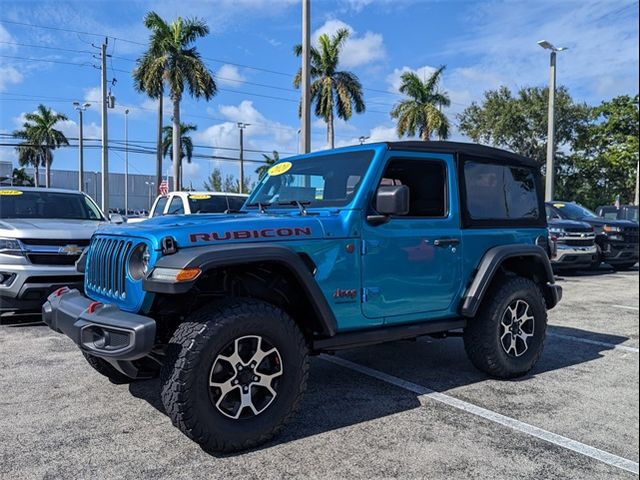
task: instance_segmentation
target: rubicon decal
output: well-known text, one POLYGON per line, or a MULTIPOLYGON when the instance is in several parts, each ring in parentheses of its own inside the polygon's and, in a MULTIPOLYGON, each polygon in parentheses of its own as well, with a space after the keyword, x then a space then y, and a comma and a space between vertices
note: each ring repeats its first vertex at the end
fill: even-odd
POLYGON ((202 233, 194 233, 189 236, 191 242, 227 241, 228 240, 239 240, 257 238, 276 238, 285 237, 308 236, 312 235, 312 231, 311 227, 298 227, 290 228, 284 227, 282 228, 269 228, 257 230, 244 230, 220 232, 202 233))

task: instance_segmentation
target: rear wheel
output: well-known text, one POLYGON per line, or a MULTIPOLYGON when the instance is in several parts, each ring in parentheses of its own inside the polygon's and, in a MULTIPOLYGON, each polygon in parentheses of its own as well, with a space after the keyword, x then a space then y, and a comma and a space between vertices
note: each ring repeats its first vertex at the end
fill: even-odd
POLYGON ((292 319, 283 311, 268 303, 249 299, 239 299, 222 307, 205 307, 178 327, 167 349, 166 361, 161 374, 161 392, 163 404, 174 425, 208 451, 234 451, 254 447, 269 440, 281 430, 297 409, 305 389, 308 373, 308 357, 305 339, 292 319))
POLYGON ((475 318, 470 320, 464 332, 464 345, 470 360, 479 369, 495 377, 502 378, 513 378, 526 374, 536 363, 542 351, 546 333, 547 317, 545 301, 537 284, 525 278, 515 276, 505 278, 494 289, 495 294, 484 302, 475 318))
POLYGON ((100 374, 108 378, 112 383, 119 384, 125 384, 135 381, 131 378, 122 373, 105 360, 101 358, 82 352, 89 365, 100 374))

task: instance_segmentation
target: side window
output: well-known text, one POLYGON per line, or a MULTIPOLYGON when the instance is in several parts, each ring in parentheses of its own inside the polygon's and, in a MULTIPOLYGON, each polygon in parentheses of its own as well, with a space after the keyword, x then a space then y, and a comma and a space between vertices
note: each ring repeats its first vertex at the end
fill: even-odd
POLYGON ((541 214, 538 202, 538 196, 534 174, 531 170, 523 167, 474 162, 470 161, 465 163, 464 170, 467 204, 467 209, 471 218, 475 220, 508 220, 539 219, 541 214))
POLYGON ((400 158, 394 158, 389 162, 379 185, 405 185, 409 187, 410 208, 407 217, 423 217, 438 218, 445 217, 447 212, 446 166, 443 161, 435 160, 400 158))
POLYGON ((153 211, 152 216, 153 217, 161 216, 163 213, 168 200, 168 198, 166 197, 162 197, 158 199, 158 200, 153 211))
POLYGON ((178 196, 174 196, 171 201, 168 209, 167 214, 170 215, 184 214, 185 210, 184 209, 184 204, 182 199, 178 196))

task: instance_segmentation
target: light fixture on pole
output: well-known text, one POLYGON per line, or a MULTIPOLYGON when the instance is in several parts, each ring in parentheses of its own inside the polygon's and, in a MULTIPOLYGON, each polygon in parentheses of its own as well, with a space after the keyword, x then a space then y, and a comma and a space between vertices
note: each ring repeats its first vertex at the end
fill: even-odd
POLYGON ((240 167, 239 192, 239 193, 243 193, 244 187, 244 161, 243 132, 244 128, 250 126, 250 124, 241 122, 237 122, 237 126, 240 131, 240 149, 239 153, 240 167))
POLYGON ((125 215, 128 215, 128 180, 128 119, 129 109, 125 109, 124 113, 125 115, 125 158, 124 183, 124 205, 125 215))
POLYGON ((83 176, 84 178, 84 167, 83 150, 84 146, 83 141, 83 114, 86 109, 90 107, 90 103, 81 103, 77 101, 73 103, 74 107, 79 113, 79 158, 78 181, 78 188, 81 193, 84 189, 83 176))
POLYGON ((545 201, 552 201, 554 196, 555 172, 555 164, 554 160, 555 152, 555 102, 556 80, 556 53, 568 49, 565 47, 557 47, 545 40, 537 41, 539 46, 550 51, 550 75, 548 100, 548 129, 547 144, 546 167, 545 196, 545 201))
POLYGON ((360 145, 364 144, 366 140, 367 140, 371 137, 369 136, 360 136, 359 139, 360 145))
POLYGON ((145 181, 145 185, 149 186, 148 187, 148 206, 149 212, 151 209, 151 193, 155 184, 154 182, 145 181))

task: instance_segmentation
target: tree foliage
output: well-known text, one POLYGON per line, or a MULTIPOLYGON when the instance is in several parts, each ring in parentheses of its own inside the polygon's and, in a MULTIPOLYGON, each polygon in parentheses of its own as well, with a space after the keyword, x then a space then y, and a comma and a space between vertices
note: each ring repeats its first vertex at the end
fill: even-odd
POLYGON ((445 114, 441 112, 440 107, 450 106, 450 100, 447 93, 439 90, 438 86, 445 66, 441 66, 423 81, 415 72, 404 72, 401 77, 402 82, 399 91, 408 97, 396 104, 390 113, 391 117, 397 120, 397 133, 399 137, 406 135, 413 136, 417 134, 423 141, 428 141, 434 131, 442 139, 448 138, 450 127, 449 122, 445 114))
MULTIPOLYGON (((312 82, 310 88, 311 102, 315 104, 315 112, 316 116, 323 118, 327 124, 327 142, 332 149, 335 143, 334 124, 334 110, 338 117, 346 121, 350 119, 354 111, 359 114, 365 112, 365 105, 363 97, 362 86, 357 76, 351 72, 338 70, 340 53, 349 35, 349 30, 342 28, 330 37, 326 34, 319 35, 318 48, 310 47, 310 75, 312 82)), ((302 81, 302 73, 300 69, 294 78, 293 84, 295 88, 299 88, 302 81)), ((297 44, 294 48, 294 54, 299 57, 302 53, 302 46, 297 44)))
POLYGON ((557 182, 558 198, 563 197, 576 201, 592 208, 602 205, 613 204, 619 194, 623 203, 631 203, 634 199, 636 176, 639 158, 639 97, 624 95, 605 102, 590 111, 588 123, 580 128, 574 143, 572 154, 559 160, 557 182))
MULTIPOLYGON (((483 100, 479 104, 474 102, 458 116, 460 132, 477 142, 503 148, 537 160, 541 165, 545 162, 546 156, 548 117, 548 89, 537 87, 521 88, 515 96, 508 87, 503 86, 498 89, 485 92, 483 100)), ((575 103, 565 87, 560 87, 556 93, 556 113, 555 117, 556 135, 556 151, 561 151, 572 144, 576 138, 579 130, 587 121, 589 116, 589 109, 586 104, 575 103)))
MULTIPOLYGON (((188 124, 180 123, 181 157, 182 160, 186 159, 187 163, 191 163, 193 155, 193 143, 189 133, 197 130, 197 126, 193 124, 188 124)), ((173 156, 173 125, 168 125, 163 128, 163 137, 162 148, 163 156, 169 156, 172 160, 173 156)))
POLYGON ((51 181, 50 171, 53 160, 53 150, 62 146, 68 146, 69 142, 63 132, 55 128, 59 122, 68 120, 67 116, 55 112, 41 103, 35 112, 26 113, 22 130, 14 131, 13 137, 25 140, 16 147, 20 166, 31 165, 36 171, 36 179, 39 165, 45 165, 45 186, 49 189, 51 181))
POLYGON ((255 172, 258 176, 258 180, 260 180, 266 175, 269 168, 280 160, 279 153, 275 149, 271 155, 267 154, 262 154, 265 164, 258 167, 255 172))
MULTIPOLYGON (((208 191, 232 193, 240 193, 240 181, 232 174, 223 175, 221 170, 219 168, 215 168, 210 174, 207 180, 204 181, 204 189, 208 191)), ((246 176, 244 180, 243 192, 250 192, 255 184, 250 184, 250 179, 246 176)))

